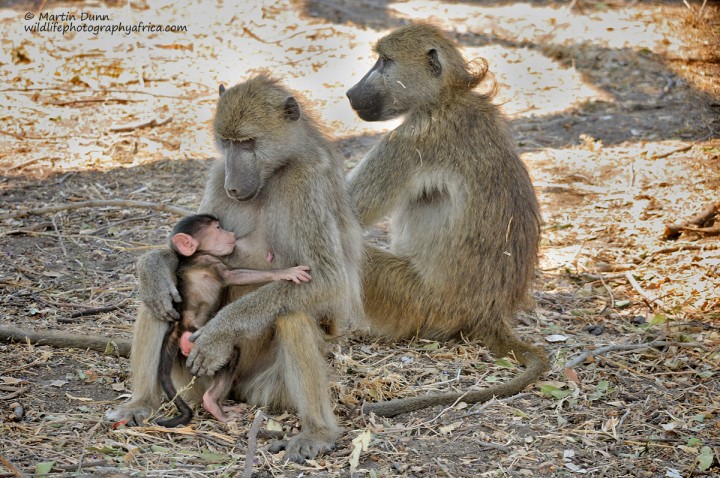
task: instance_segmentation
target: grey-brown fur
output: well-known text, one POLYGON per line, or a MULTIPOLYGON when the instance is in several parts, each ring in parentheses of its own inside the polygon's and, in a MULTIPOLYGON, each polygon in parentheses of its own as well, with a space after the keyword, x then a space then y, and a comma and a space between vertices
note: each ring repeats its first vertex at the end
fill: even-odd
MULTIPOLYGON (((264 258, 269 250, 274 256, 273 266, 280 269, 304 263, 312 269, 312 282, 300 285, 276 282, 259 287, 232 287, 230 302, 202 329, 187 363, 195 373, 212 374, 228 360, 235 346, 240 350, 235 394, 250 404, 297 409, 303 431, 288 442, 286 456, 293 461, 311 458, 334 444, 338 430, 330 401, 324 352, 324 333, 333 331, 336 325, 362 316, 358 265, 362 255, 361 231, 345 187, 342 163, 306 110, 287 89, 263 74, 221 93, 214 125, 219 148, 224 158, 213 166, 199 211, 216 215, 223 226, 256 245, 240 257, 231 256, 228 265, 259 269, 269 267, 264 258)), ((141 419, 160 402, 160 391, 154 376, 144 371, 156 369, 156 356, 144 350, 159 350, 166 319, 173 317, 171 299, 176 294, 171 275, 177 263, 165 251, 147 254, 139 265, 143 302, 135 329, 132 367, 134 396, 129 403, 108 415, 114 419, 122 417, 141 419)))
MULTIPOLYGON (((350 190, 363 226, 371 226, 386 216, 391 216, 391 253, 367 245, 363 280, 365 312, 374 329, 391 338, 423 337, 441 340, 453 338, 480 338, 497 356, 514 355, 528 369, 509 384, 464 396, 464 401, 476 401, 519 392, 548 368, 545 352, 518 339, 508 325, 515 314, 530 303, 529 293, 536 265, 541 221, 538 203, 528 172, 517 154, 508 125, 489 95, 472 91, 484 79, 485 69, 475 73, 470 70, 456 46, 437 28, 422 24, 403 27, 382 38, 375 47, 380 59, 366 77, 347 92, 353 107, 364 120, 382 120, 404 115, 404 122, 380 141, 350 174, 350 190)), ((366 406, 366 410, 391 415, 439 403, 451 403, 462 394, 450 394, 428 400, 394 401, 366 406)))

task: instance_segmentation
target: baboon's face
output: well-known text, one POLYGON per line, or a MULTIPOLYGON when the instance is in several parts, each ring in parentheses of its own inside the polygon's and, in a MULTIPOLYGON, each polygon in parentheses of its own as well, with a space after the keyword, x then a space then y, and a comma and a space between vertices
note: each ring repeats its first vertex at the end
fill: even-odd
POLYGON ((257 196, 263 186, 261 164, 257 159, 257 141, 254 137, 241 140, 218 138, 219 147, 225 160, 225 191, 232 198, 241 201, 247 200, 257 196))
POLYGON ((361 119, 368 121, 379 121, 391 119, 428 104, 436 98, 441 86, 440 77, 442 69, 436 49, 427 48, 410 54, 402 50, 378 50, 379 57, 376 63, 364 77, 346 93, 352 107, 361 119))
POLYGON ((299 105, 292 96, 283 97, 271 86, 255 79, 226 90, 222 86, 214 125, 217 145, 225 161, 225 178, 224 187, 229 197, 239 201, 245 201, 257 197, 263 189, 267 181, 277 170, 285 165, 292 153, 293 123, 297 122, 301 115, 299 105))

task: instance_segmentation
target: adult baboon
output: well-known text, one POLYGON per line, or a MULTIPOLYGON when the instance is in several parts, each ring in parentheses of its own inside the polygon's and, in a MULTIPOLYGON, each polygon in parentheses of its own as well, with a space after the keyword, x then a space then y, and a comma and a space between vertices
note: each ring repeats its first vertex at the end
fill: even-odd
MULTIPOLYGON (((217 216, 224 228, 246 237, 254 246, 241 258, 237 249, 226 263, 232 267, 268 269, 267 252, 273 253, 275 267, 284 268, 306 263, 313 271, 312 282, 299 286, 282 281, 259 286, 233 286, 227 303, 198 335, 187 362, 193 373, 210 376, 229 360, 236 346, 240 351, 234 392, 248 404, 297 409, 303 430, 286 444, 286 458, 297 461, 312 458, 333 445, 339 433, 330 399, 324 352, 324 332, 333 332, 336 322, 362 314, 358 266, 361 257, 362 237, 344 182, 342 163, 314 122, 291 93, 268 76, 260 75, 227 90, 221 87, 213 128, 222 158, 211 170, 199 211, 217 216)), ((179 299, 174 282, 177 260, 170 250, 146 254, 138 263, 142 304, 134 332, 131 362, 134 395, 128 403, 109 413, 107 417, 140 423, 161 401, 161 392, 156 375, 159 352, 168 321, 178 317, 171 302, 179 299)), ((176 367, 179 376, 184 370, 176 367)))
MULTIPOLYGON (((363 226, 371 226, 387 215, 391 218, 391 252, 367 245, 363 277, 363 304, 374 329, 391 338, 423 337, 442 340, 461 336, 480 339, 498 356, 512 355, 527 367, 526 371, 505 385, 463 395, 464 401, 481 401, 497 396, 517 393, 540 376, 549 367, 545 352, 518 339, 508 325, 514 314, 529 303, 529 291, 536 267, 541 219, 537 199, 526 168, 518 156, 504 117, 491 101, 492 95, 472 91, 483 81, 487 68, 472 73, 455 44, 437 28, 423 23, 402 27, 379 40, 375 47, 379 58, 374 66, 347 94, 352 107, 363 120, 376 121, 404 116, 404 122, 381 140, 349 175, 350 190, 363 226)), ((370 405, 365 408, 389 416, 438 403, 452 403, 462 394, 449 394, 439 397, 422 397, 370 405)))

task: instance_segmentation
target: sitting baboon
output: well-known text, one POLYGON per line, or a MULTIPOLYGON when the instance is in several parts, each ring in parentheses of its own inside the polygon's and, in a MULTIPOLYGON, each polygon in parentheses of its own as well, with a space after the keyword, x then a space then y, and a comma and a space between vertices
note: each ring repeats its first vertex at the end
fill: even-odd
MULTIPOLYGON (((199 211, 217 216, 222 226, 255 245, 249 259, 236 251, 227 260, 228 265, 267 270, 266 252, 271 251, 276 267, 284 268, 306 263, 313 271, 312 281, 300 286, 283 281, 257 286, 231 286, 227 305, 198 333, 187 363, 194 374, 211 375, 227 363, 236 347, 240 353, 233 390, 237 397, 253 405, 297 409, 303 430, 286 443, 286 458, 295 461, 312 458, 333 446, 339 432, 330 399, 324 351, 326 333, 334 331, 336 323, 361 316, 359 266, 362 250, 362 234, 348 195, 343 174, 343 163, 312 119, 288 90, 264 74, 228 89, 221 88, 213 127, 222 158, 212 168, 199 211)), ((131 364, 133 395, 130 401, 107 416, 140 424, 161 401, 161 390, 156 375, 160 346, 169 320, 178 318, 171 302, 179 300, 174 281, 177 259, 170 249, 146 254, 138 263, 142 304, 134 331, 131 364)), ((174 379, 176 383, 188 383, 187 373, 174 379)), ((182 375, 182 367, 176 367, 177 375, 182 375)), ((206 383, 200 383, 199 393, 206 383)))
MULTIPOLYGON (((363 303, 373 328, 390 338, 422 337, 441 340, 457 337, 480 338, 496 356, 512 355, 528 368, 525 372, 505 385, 463 395, 465 402, 483 401, 498 396, 515 394, 537 379, 549 366, 545 352, 518 339, 508 325, 513 316, 529 303, 529 291, 536 267, 541 220, 538 202, 528 173, 517 152, 505 118, 491 101, 492 95, 472 91, 486 78, 487 66, 473 73, 454 43, 435 27, 423 23, 401 27, 378 41, 375 47, 379 60, 364 77, 346 93, 352 107, 363 120, 376 121, 405 116, 402 124, 383 138, 363 159, 349 176, 350 191, 363 227, 371 226, 386 216, 390 216, 391 253, 368 244, 363 271, 363 303)), ((463 394, 449 394, 441 396, 421 397, 365 406, 378 414, 391 415, 438 403, 452 403, 463 394)))
MULTIPOLYGON (((237 246, 246 247, 246 238, 237 239, 234 233, 221 228, 217 218, 208 214, 198 214, 185 217, 176 224, 170 236, 170 247, 178 254, 177 283, 182 302, 175 304, 181 319, 170 324, 163 340, 158 370, 158 379, 168 399, 173 401, 180 413, 172 418, 157 420, 158 425, 169 427, 187 424, 192 418, 192 410, 177 392, 171 377, 172 370, 179 353, 187 357, 194 346, 189 339, 191 335, 208 322, 221 306, 223 292, 230 285, 260 284, 278 280, 289 280, 298 284, 310 281, 309 267, 303 265, 279 270, 255 270, 230 268, 223 261, 224 256, 231 254, 237 246)), ((237 364, 236 352, 228 364, 216 373, 202 398, 202 406, 218 420, 224 422, 229 421, 228 408, 221 405, 221 400, 225 398, 232 387, 237 364)), ((272 261, 272 256, 268 253, 267 260, 272 261)))

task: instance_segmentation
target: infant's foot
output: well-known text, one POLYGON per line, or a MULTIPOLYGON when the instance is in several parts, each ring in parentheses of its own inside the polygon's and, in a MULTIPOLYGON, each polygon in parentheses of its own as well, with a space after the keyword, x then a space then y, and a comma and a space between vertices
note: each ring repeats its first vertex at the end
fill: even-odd
POLYGON ((188 340, 192 333, 193 332, 186 331, 181 336, 179 340, 179 347, 182 354, 187 357, 190 353, 192 349, 194 344, 188 340))

